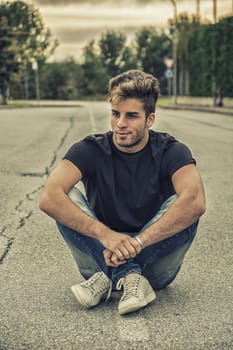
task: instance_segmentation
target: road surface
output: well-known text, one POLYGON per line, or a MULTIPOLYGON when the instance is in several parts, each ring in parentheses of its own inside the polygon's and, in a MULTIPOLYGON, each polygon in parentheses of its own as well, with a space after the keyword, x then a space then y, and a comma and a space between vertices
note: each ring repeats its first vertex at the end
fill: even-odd
POLYGON ((114 293, 110 301, 90 310, 85 310, 78 305, 70 290, 70 286, 82 280, 66 247, 54 224, 53 220, 38 210, 38 198, 47 176, 73 142, 90 133, 106 131, 109 127, 109 108, 104 102, 94 102, 78 107, 59 107, 0 110, 0 187, 1 191, 0 208, 0 350, 103 350, 107 349, 124 350, 233 350, 233 344, 233 188, 232 184, 233 172, 233 117, 194 111, 165 110, 158 109, 155 129, 167 131, 189 145, 195 157, 205 185, 208 209, 201 221, 198 234, 186 258, 182 269, 176 280, 165 290, 158 292, 156 301, 138 312, 122 317, 116 312, 120 293, 114 293))

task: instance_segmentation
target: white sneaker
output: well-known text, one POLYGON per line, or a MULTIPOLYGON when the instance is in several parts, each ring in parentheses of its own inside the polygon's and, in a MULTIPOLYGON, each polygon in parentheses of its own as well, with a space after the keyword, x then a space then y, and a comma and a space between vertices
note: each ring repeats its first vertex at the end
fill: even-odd
POLYGON ((90 308, 99 304, 102 299, 106 296, 106 300, 108 300, 110 296, 112 288, 112 281, 102 272, 96 272, 92 277, 85 281, 79 284, 77 284, 71 287, 71 289, 76 298, 81 305, 86 308, 90 308))
POLYGON ((124 292, 120 300, 118 307, 119 314, 122 315, 132 312, 144 307, 155 299, 156 295, 153 289, 147 279, 143 276, 137 273, 130 273, 125 277, 119 280, 117 284, 117 288, 119 291, 123 285, 124 292))

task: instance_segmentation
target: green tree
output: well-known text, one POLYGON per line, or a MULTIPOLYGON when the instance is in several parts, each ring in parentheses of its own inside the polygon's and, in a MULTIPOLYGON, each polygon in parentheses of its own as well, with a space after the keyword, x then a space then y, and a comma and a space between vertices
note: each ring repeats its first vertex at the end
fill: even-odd
POLYGON ((164 61, 165 57, 171 57, 172 53, 172 44, 170 36, 163 32, 159 32, 152 28, 144 28, 136 33, 136 38, 134 44, 137 53, 136 55, 139 67, 145 71, 154 75, 159 79, 162 93, 166 95, 167 89, 167 82, 164 74, 165 74, 166 67, 164 61))
POLYGON ((213 74, 215 81, 216 89, 220 88, 223 95, 226 96, 233 97, 233 59, 232 61, 233 53, 233 43, 232 39, 233 27, 233 15, 232 17, 224 18, 214 25, 213 26, 214 35, 213 50, 213 62, 214 60, 213 69, 213 74))
POLYGON ((110 77, 114 76, 122 72, 122 68, 126 65, 125 59, 128 58, 128 53, 125 49, 126 41, 126 35, 120 32, 108 31, 102 35, 98 43, 100 51, 100 58, 104 65, 109 76, 110 77))
POLYGON ((180 13, 177 19, 177 21, 175 24, 174 19, 169 20, 170 32, 173 36, 176 29, 177 41, 177 59, 178 73, 179 93, 182 95, 187 95, 189 92, 189 86, 188 63, 188 43, 189 33, 195 29, 199 26, 199 18, 195 15, 190 15, 187 13, 180 13))
POLYGON ((89 96, 105 94, 107 93, 107 89, 108 75, 107 71, 102 62, 96 46, 95 45, 95 40, 91 40, 88 44, 84 49, 83 60, 83 64, 81 65, 84 75, 83 80, 78 84, 84 96, 89 96))
POLYGON ((138 68, 138 64, 136 54, 136 52, 133 47, 129 46, 126 46, 122 54, 121 69, 122 72, 125 71, 132 69, 134 69, 138 68))
MULTIPOLYGON (((14 59, 11 55, 11 60, 15 60, 19 65, 18 70, 21 75, 32 73, 32 63, 37 62, 40 68, 44 63, 48 56, 49 57, 57 45, 57 41, 52 39, 50 31, 44 26, 42 18, 38 10, 32 5, 30 5, 22 1, 17 0, 12 2, 8 1, 0 4, 0 19, 4 17, 4 23, 7 22, 7 33, 0 35, 0 42, 4 42, 6 36, 11 39, 11 45, 5 46, 0 54, 0 61, 1 67, 9 65, 7 61, 1 59, 1 56, 5 55, 4 51, 8 51, 9 47, 13 48, 14 54, 14 59)), ((8 69, 8 74, 4 79, 4 85, 9 85, 12 77, 12 71, 8 69)))
POLYGON ((84 49, 82 68, 84 76, 79 86, 84 96, 102 95, 106 95, 107 91, 108 82, 110 78, 126 70, 136 68, 137 66, 136 56, 132 47, 126 45, 126 36, 120 32, 109 31, 102 34, 101 38, 96 43, 94 40, 90 41, 84 49))
POLYGON ((7 18, 3 15, 0 19, 0 95, 2 95, 2 100, 3 104, 7 104, 8 94, 10 79, 13 73, 17 73, 19 68, 19 63, 18 65, 15 49, 15 43, 13 39, 8 25, 7 18))
POLYGON ((193 96, 214 96, 217 88, 221 88, 223 95, 231 97, 233 96, 232 88, 233 84, 233 65, 232 61, 233 51, 233 45, 231 37, 233 30, 233 17, 224 18, 215 24, 202 25, 197 29, 189 34, 189 43, 188 47, 189 53, 189 64, 190 86, 190 94, 193 96))
POLYGON ((81 96, 81 92, 78 88, 79 81, 82 80, 82 71, 80 65, 71 58, 61 62, 45 63, 41 71, 41 97, 45 99, 49 99, 72 100, 76 99, 81 96))

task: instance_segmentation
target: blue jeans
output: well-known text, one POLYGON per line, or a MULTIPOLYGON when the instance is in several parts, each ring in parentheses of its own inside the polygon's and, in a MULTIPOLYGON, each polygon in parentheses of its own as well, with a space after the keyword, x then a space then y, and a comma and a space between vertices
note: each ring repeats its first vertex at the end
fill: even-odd
MULTIPOLYGON (((96 239, 87 236, 73 230, 59 223, 57 225, 65 241, 70 249, 74 259, 82 276, 87 279, 93 275, 96 271, 103 271, 112 281, 114 287, 120 278, 133 271, 143 274, 147 278, 154 289, 160 289, 165 287, 174 280, 180 269, 186 252, 190 246, 196 234, 198 221, 184 230, 169 238, 144 248, 135 258, 128 259, 126 263, 116 268, 107 266, 104 259, 103 254, 105 247, 96 239)), ((69 193, 69 196, 74 203, 87 214, 96 219, 95 213, 91 210, 85 197, 77 188, 73 187, 69 193)), ((160 218, 165 213, 172 202, 177 198, 175 194, 166 200, 162 205, 160 209, 156 214, 141 230, 142 231, 160 218)), ((136 236, 139 232, 133 233, 126 233, 132 236, 136 236)))

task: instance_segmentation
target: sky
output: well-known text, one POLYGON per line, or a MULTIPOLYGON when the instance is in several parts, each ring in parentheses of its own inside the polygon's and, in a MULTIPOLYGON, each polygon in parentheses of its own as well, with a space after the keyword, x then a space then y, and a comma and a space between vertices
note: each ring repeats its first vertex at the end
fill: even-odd
MULTIPOLYGON (((52 60, 61 60, 71 56, 78 60, 81 58, 84 46, 92 39, 98 39, 102 33, 108 30, 118 30, 126 34, 129 41, 133 38, 135 32, 143 27, 149 26, 153 26, 157 28, 166 28, 169 18, 173 17, 173 6, 171 0, 25 0, 38 8, 43 18, 46 27, 50 28, 53 36, 60 42, 52 60)), ((196 13, 196 0, 177 0, 177 9, 178 13, 186 11, 192 13, 196 13)), ((233 0, 218 0, 217 13, 219 17, 231 14, 233 0)), ((213 17, 213 0, 200 0, 200 8, 202 17, 212 19, 213 17)))

